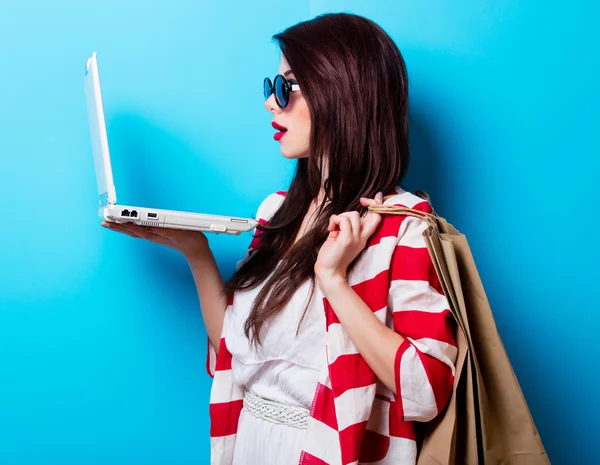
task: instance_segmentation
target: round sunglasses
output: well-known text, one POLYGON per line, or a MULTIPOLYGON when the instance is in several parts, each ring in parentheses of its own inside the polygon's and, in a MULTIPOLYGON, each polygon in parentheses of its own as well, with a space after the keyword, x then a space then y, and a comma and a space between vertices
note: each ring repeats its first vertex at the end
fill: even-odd
POLYGON ((274 92, 276 102, 280 108, 284 108, 288 105, 290 92, 300 90, 300 86, 297 84, 290 84, 288 80, 282 75, 278 74, 272 82, 270 78, 265 77, 263 86, 265 99, 268 99, 274 92))

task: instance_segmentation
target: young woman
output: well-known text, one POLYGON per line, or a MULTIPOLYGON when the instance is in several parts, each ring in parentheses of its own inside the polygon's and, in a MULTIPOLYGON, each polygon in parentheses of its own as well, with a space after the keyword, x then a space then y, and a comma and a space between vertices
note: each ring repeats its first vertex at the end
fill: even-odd
POLYGON ((256 217, 261 221, 248 252, 227 284, 222 280, 205 236, 200 233, 103 223, 107 228, 175 248, 187 258, 195 279, 209 341, 208 372, 214 377, 211 395, 211 463, 233 465, 414 464, 418 455, 414 422, 429 422, 443 409, 451 393, 456 355, 451 314, 422 237, 426 223, 418 218, 368 213, 369 204, 384 202, 432 212, 429 203, 399 187, 408 167, 407 79, 404 61, 392 39, 370 19, 350 14, 326 14, 298 24, 273 37, 283 51, 277 76, 264 82, 265 108, 271 114, 282 156, 297 161, 295 175, 287 191, 272 194, 261 203, 256 217))

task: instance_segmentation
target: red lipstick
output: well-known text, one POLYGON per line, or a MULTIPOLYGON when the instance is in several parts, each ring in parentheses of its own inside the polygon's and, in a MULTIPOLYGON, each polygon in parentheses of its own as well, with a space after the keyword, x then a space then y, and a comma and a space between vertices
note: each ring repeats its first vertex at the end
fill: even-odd
POLYGON ((272 123, 273 128, 274 128, 281 132, 277 132, 274 136, 274 140, 279 141, 285 134, 287 130, 288 129, 278 124, 274 121, 272 123))

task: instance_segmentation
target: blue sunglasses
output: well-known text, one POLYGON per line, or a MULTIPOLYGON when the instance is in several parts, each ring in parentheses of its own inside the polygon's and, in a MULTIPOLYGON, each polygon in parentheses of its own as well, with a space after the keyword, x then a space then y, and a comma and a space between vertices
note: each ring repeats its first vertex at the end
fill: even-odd
POLYGON ((301 90, 299 84, 291 84, 283 75, 279 74, 275 76, 273 83, 267 76, 264 80, 264 95, 267 100, 274 92, 275 96, 275 99, 279 107, 283 109, 288 105, 290 92, 301 90))

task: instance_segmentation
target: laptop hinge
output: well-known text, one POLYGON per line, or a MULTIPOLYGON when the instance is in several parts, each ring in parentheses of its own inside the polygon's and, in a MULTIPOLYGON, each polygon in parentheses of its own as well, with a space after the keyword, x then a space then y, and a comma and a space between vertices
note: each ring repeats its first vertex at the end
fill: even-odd
POLYGON ((113 203, 109 201, 109 198, 108 193, 103 193, 98 196, 98 199, 100 207, 103 207, 113 203))

